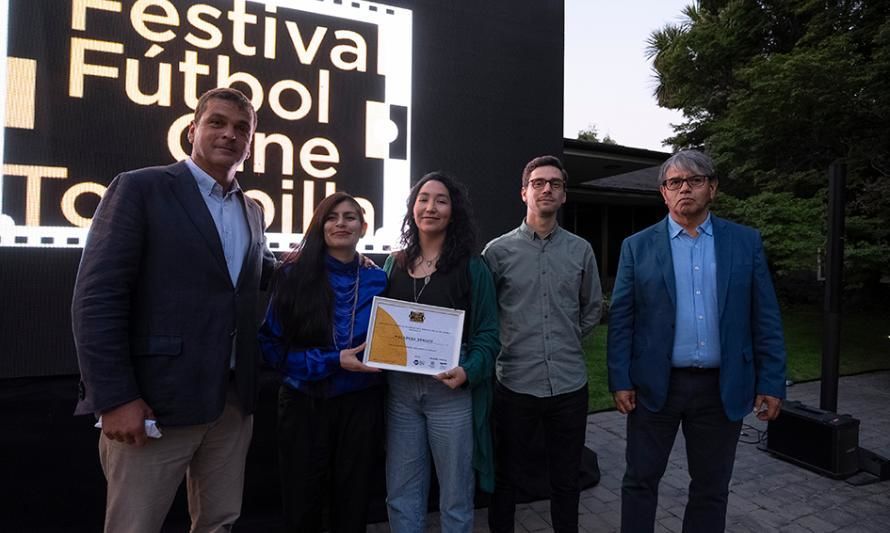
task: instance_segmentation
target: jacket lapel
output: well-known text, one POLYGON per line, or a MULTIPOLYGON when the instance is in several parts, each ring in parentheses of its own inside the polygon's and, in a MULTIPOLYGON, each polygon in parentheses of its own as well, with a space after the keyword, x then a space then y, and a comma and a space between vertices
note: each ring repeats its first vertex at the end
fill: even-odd
POLYGON ((667 291, 671 301, 672 307, 676 308, 676 288, 672 257, 670 246, 669 225, 666 217, 661 224, 656 225, 653 235, 653 240, 652 244, 656 251, 656 258, 661 269, 667 291))
POLYGON ((252 274, 256 262, 253 260, 254 254, 263 253, 258 249, 263 240, 265 228, 262 212, 251 204, 253 200, 242 194, 241 197, 245 218, 248 225, 250 238, 241 270, 239 273, 236 286, 240 286, 248 275, 252 274))
POLYGON ((729 233, 729 228, 725 221, 711 214, 714 239, 716 267, 716 284, 718 300, 718 316, 722 317, 725 305, 729 283, 729 279, 732 268, 732 242, 729 233))
POLYGON ((195 180, 185 162, 181 162, 170 166, 166 169, 172 176, 170 183, 173 194, 195 226, 198 231, 202 236, 217 264, 221 268, 227 279, 229 279, 228 269, 225 260, 221 241, 216 227, 198 188, 195 180))

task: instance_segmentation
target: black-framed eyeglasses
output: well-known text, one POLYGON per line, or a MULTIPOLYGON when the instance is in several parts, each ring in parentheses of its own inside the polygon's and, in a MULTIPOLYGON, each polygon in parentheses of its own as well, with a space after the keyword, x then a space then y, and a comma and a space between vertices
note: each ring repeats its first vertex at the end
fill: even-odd
POLYGON ((710 180, 710 176, 696 175, 685 178, 673 177, 675 178, 668 178, 663 181, 661 185, 668 190, 673 191, 680 190, 685 182, 693 189, 701 188, 703 186, 710 180))
POLYGON ((541 190, 545 188, 545 185, 549 184, 552 190, 562 190, 565 186, 565 181, 561 178, 546 179, 540 178, 537 178, 529 180, 528 185, 529 186, 536 190, 541 190))

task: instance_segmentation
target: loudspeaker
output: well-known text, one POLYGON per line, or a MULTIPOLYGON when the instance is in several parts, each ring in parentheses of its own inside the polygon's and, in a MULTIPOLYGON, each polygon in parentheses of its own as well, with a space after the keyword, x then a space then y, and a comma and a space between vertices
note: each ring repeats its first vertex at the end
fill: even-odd
POLYGON ((847 415, 842 415, 807 406, 797 401, 784 402, 779 417, 768 423, 767 450, 781 458, 835 479, 847 478, 859 470, 858 446, 859 442, 859 420, 847 415))

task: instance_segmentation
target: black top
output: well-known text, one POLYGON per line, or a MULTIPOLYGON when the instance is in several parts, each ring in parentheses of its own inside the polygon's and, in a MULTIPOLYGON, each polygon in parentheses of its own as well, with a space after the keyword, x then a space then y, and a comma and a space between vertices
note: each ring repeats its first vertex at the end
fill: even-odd
MULTIPOLYGON (((454 268, 446 272, 438 270, 432 273, 428 284, 424 285, 424 278, 414 278, 395 261, 390 274, 389 283, 385 296, 391 298, 411 302, 463 310, 469 315, 471 298, 470 290, 471 286, 467 262, 465 258, 454 268)), ((462 337, 466 343, 468 333, 465 320, 465 325, 462 337)))

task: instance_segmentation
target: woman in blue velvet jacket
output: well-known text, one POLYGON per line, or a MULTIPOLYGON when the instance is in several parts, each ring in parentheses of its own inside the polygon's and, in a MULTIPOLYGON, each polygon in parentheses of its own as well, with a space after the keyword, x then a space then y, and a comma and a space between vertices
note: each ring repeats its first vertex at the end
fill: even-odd
POLYGON ((383 292, 387 282, 385 272, 375 267, 363 266, 355 247, 367 228, 361 207, 352 196, 338 192, 324 199, 315 211, 300 247, 289 255, 276 273, 270 305, 259 335, 264 359, 284 375, 279 394, 278 421, 278 448, 283 504, 288 531, 313 532, 327 528, 332 532, 365 531, 373 465, 382 462, 383 424, 383 377, 379 370, 362 364, 362 358, 373 297, 383 292), (330 511, 327 519, 322 515, 325 507, 330 511))

